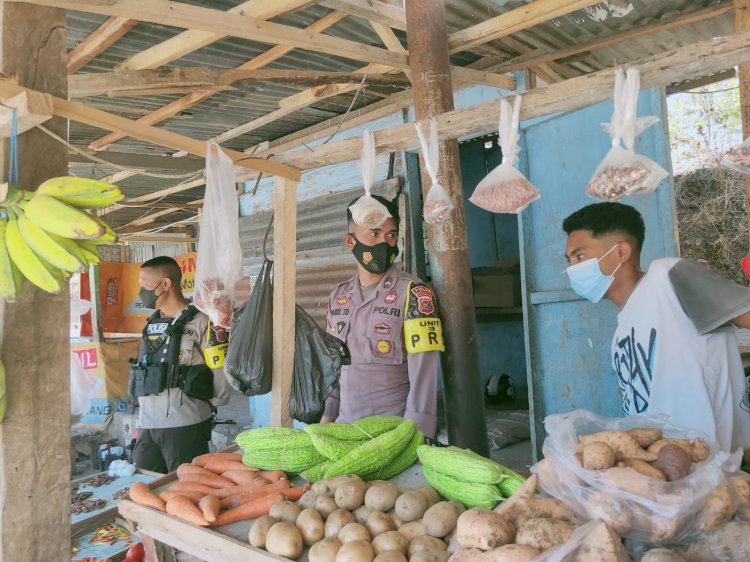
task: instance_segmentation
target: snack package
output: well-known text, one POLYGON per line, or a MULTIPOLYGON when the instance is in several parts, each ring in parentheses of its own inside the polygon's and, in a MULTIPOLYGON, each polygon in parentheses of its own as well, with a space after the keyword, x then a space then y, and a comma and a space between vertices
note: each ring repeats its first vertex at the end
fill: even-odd
POLYGON ((725 167, 746 175, 750 175, 750 137, 741 144, 730 149, 724 156, 720 162, 725 167))
POLYGON ((612 147, 596 169, 586 188, 586 193, 592 198, 604 201, 616 201, 627 195, 645 195, 655 190, 669 173, 655 162, 645 156, 636 154, 634 150, 635 138, 647 128, 659 120, 654 117, 636 118, 638 93, 640 88, 640 75, 637 69, 628 69, 627 74, 619 67, 615 76, 614 99, 614 110, 610 124, 602 124, 602 128, 611 136, 612 147))
POLYGON ((359 198, 350 208, 352 219, 355 223, 365 228, 377 228, 392 216, 384 205, 371 196, 371 189, 374 182, 376 167, 376 156, 374 134, 366 129, 363 134, 363 146, 360 163, 360 167, 365 191, 365 196, 359 198))
POLYGON ((469 200, 479 207, 494 213, 519 213, 531 203, 541 197, 539 190, 529 182, 527 178, 514 167, 517 161, 520 148, 518 144, 518 133, 521 104, 521 96, 516 96, 512 110, 510 105, 505 99, 501 99, 500 105, 499 131, 502 154, 502 163, 494 169, 478 184, 469 200))
POLYGON ((445 221, 454 207, 446 190, 439 182, 437 178, 439 167, 438 125, 435 119, 431 117, 430 122, 429 142, 426 141, 420 122, 415 122, 415 128, 419 139, 424 166, 431 180, 430 189, 424 201, 423 216, 426 223, 436 225, 445 221))
POLYGON ((212 142, 207 145, 206 162, 206 186, 204 203, 200 226, 195 282, 195 292, 194 303, 197 308, 208 315, 212 323, 227 329, 231 329, 235 297, 234 293, 235 285, 242 277, 242 252, 239 237, 239 203, 236 191, 236 180, 233 162, 223 151, 218 144, 212 142))

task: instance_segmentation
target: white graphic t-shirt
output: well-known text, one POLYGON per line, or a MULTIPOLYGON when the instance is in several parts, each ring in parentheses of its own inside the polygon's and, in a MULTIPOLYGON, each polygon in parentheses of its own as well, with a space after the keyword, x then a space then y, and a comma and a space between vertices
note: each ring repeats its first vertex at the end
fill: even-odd
POLYGON ((750 411, 748 407, 746 384, 734 327, 724 323, 750 309, 750 291, 719 276, 698 264, 676 258, 666 258, 654 261, 618 315, 618 324, 612 344, 613 365, 621 392, 623 409, 626 415, 645 413, 652 415, 664 414, 675 424, 703 431, 726 451, 750 447, 750 411), (720 310, 726 310, 723 320, 719 322, 720 310))

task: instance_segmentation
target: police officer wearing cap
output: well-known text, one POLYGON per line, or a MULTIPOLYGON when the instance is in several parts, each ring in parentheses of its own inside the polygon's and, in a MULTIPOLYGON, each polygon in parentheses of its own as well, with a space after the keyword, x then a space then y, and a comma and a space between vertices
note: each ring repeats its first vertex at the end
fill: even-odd
POLYGON ((397 246, 399 223, 397 204, 381 197, 374 196, 392 216, 376 228, 366 228, 353 221, 351 209, 347 208, 348 232, 344 237, 344 243, 357 260, 357 274, 337 287, 330 295, 327 311, 327 331, 346 343, 351 353, 351 364, 342 367, 339 384, 327 401, 322 422, 350 422, 372 415, 395 415, 414 420, 427 438, 435 439, 437 423, 438 352, 444 350, 442 329, 432 289, 418 278, 400 270, 394 264, 399 251, 397 246))
POLYGON ((139 468, 164 473, 175 471, 181 463, 189 462, 196 456, 207 453, 213 425, 213 414, 217 406, 228 403, 231 389, 222 369, 227 345, 226 332, 210 324, 208 317, 191 305, 181 292, 181 269, 175 260, 169 257, 157 257, 142 264, 139 280, 141 286, 140 297, 144 307, 157 310, 149 319, 144 329, 139 357, 131 360, 132 364, 129 383, 130 394, 138 398, 140 432, 133 451, 135 465, 139 468))

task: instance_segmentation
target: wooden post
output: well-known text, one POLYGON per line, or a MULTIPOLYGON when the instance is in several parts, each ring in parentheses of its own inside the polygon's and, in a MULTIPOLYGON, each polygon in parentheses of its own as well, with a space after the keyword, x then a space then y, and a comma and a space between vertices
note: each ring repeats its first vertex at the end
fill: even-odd
MULTIPOLYGON (((750 63, 739 65, 738 72, 738 76, 740 99, 740 107, 742 123, 743 139, 750 137, 750 63)), ((750 31, 750 0, 734 0, 735 10, 735 27, 737 32, 750 31)), ((750 240, 750 176, 745 176, 746 202, 749 228, 748 235, 750 240)), ((750 252, 750 245, 748 248, 750 252)))
MULTIPOLYGON (((70 560, 70 489, 71 467, 69 353, 69 292, 51 296, 27 283, 18 303, 0 305, 0 336, 7 381, 8 410, 0 429, 0 560, 70 560)), ((2 1, 0 71, 7 76, 16 74, 19 84, 62 97, 66 97, 66 10, 2 1)), ((37 130, 31 130, 19 136, 20 185, 25 189, 32 190, 46 179, 67 174, 67 147, 37 130)), ((55 117, 44 125, 67 139, 67 121, 55 117)), ((8 140, 3 140, 2 179, 7 177, 8 140)))
POLYGON ((274 284, 273 297, 273 372, 272 395, 272 425, 292 427, 292 421, 289 412, 295 345, 296 259, 297 210, 296 196, 297 192, 297 182, 278 177, 275 181, 274 202, 274 261, 273 280, 274 284))
MULTIPOLYGON (((440 143, 440 167, 438 179, 448 192, 455 207, 446 222, 438 226, 428 226, 427 232, 432 278, 438 297, 446 343, 446 351, 441 355, 445 393, 444 399, 450 444, 471 449, 480 454, 488 456, 487 432, 479 367, 476 325, 469 259, 459 155, 457 140, 451 139, 440 143)), ((406 0, 405 4, 410 66, 412 74, 414 105, 417 120, 423 120, 454 109, 446 26, 443 0, 406 0)), ((423 169, 423 189, 425 196, 429 190, 430 181, 423 169)))

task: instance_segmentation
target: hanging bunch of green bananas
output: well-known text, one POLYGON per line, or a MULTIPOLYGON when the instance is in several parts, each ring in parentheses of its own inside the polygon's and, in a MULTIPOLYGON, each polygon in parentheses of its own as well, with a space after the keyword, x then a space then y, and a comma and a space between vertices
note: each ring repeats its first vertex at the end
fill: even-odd
POLYGON ((94 214, 85 210, 104 208, 119 201, 125 196, 117 186, 96 180, 66 176, 50 179, 41 184, 35 192, 20 191, 14 186, 9 186, 7 197, 0 205, 0 298, 13 302, 19 297, 24 278, 49 293, 60 293, 71 273, 81 271, 102 261, 97 245, 116 243, 116 233, 94 214))

